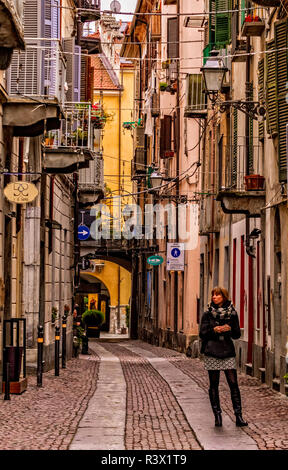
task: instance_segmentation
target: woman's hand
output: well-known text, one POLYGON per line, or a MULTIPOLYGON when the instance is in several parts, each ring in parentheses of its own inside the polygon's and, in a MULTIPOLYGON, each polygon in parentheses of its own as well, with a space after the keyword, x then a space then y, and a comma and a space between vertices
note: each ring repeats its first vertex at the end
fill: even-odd
POLYGON ((227 332, 231 330, 231 327, 227 324, 226 324, 222 326, 218 326, 214 327, 215 334, 216 333, 220 333, 227 332))

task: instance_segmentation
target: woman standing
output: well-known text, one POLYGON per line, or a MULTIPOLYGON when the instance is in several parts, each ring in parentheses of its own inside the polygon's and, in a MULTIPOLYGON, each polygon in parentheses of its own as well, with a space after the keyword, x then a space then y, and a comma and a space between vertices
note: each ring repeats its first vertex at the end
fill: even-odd
POLYGON ((214 287, 211 294, 211 302, 206 312, 204 312, 201 322, 199 335, 202 340, 202 344, 201 351, 204 355, 204 368, 208 371, 210 384, 209 393, 210 400, 215 419, 215 426, 222 426, 222 419, 219 395, 219 385, 220 371, 223 370, 231 392, 231 398, 236 419, 236 426, 247 426, 248 424, 242 417, 241 398, 237 380, 236 362, 235 357, 236 356, 234 344, 232 339, 238 339, 241 335, 238 317, 237 313, 232 303, 229 299, 229 295, 227 290, 221 287, 214 287))

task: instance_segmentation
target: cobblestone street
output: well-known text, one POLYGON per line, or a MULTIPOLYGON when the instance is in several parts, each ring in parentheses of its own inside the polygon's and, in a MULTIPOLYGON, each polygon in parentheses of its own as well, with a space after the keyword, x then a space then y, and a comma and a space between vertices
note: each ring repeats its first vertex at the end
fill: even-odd
MULTIPOLYGON (((207 400, 208 388, 207 375, 200 360, 188 358, 183 354, 170 350, 152 346, 141 341, 128 340, 116 343, 91 341, 90 355, 68 361, 66 369, 60 371, 60 377, 54 377, 54 370, 43 374, 43 387, 37 387, 35 376, 28 376, 28 390, 21 395, 11 395, 11 401, 4 401, 1 394, 0 411, 1 426, 0 431, 1 450, 68 450, 83 418, 90 411, 88 406, 100 386, 99 369, 102 360, 103 370, 107 369, 99 351, 106 355, 107 364, 115 359, 119 371, 122 375, 121 383, 124 407, 123 414, 119 424, 124 432, 114 432, 122 436, 116 448, 123 450, 200 450, 205 447, 197 430, 192 427, 193 417, 193 391, 196 386, 207 400), (183 397, 174 391, 182 385, 179 380, 183 375, 183 381, 191 390, 189 398, 183 387, 183 397), (166 380, 165 370, 175 372, 175 379, 166 380), (192 421, 183 405, 188 400, 192 421)), ((250 424, 246 429, 236 429, 240 436, 245 436, 261 450, 280 450, 288 449, 288 431, 287 426, 288 398, 270 389, 256 379, 239 373, 239 383, 242 395, 243 415, 250 424)), ((220 381, 220 396, 223 413, 232 419, 234 428, 234 419, 229 390, 223 375, 220 381)), ((215 434, 214 421, 211 409, 208 405, 204 410, 203 423, 207 423, 209 436, 221 444, 221 435, 215 434)), ((103 403, 96 402, 92 413, 98 413, 103 403)), ((104 437, 107 441, 108 450, 111 436, 108 432, 104 437)), ((93 422, 89 438, 93 443, 93 422)), ((85 432, 90 425, 86 424, 83 428, 85 432)), ((97 426, 102 424, 97 417, 97 426)), ((114 387, 112 383, 111 393, 114 387)), ((223 427, 225 432, 225 421, 223 427)))

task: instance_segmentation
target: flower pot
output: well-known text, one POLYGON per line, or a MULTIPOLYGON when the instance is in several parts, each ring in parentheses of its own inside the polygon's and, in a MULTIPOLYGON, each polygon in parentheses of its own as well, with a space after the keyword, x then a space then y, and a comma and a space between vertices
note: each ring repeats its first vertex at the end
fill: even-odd
MULTIPOLYGON (((20 376, 22 359, 23 351, 23 347, 12 346, 8 346, 4 348, 4 363, 9 363, 9 381, 11 382, 15 382, 19 381, 20 376)), ((4 374, 6 374, 6 371, 4 371, 4 374)), ((5 379, 6 381, 6 376, 5 379)))
POLYGON ((244 176, 245 189, 246 191, 257 190, 263 190, 264 186, 265 179, 263 176, 259 175, 248 175, 244 176))
POLYGON ((99 338, 100 336, 100 328, 97 326, 88 326, 87 329, 87 337, 90 338, 99 338))

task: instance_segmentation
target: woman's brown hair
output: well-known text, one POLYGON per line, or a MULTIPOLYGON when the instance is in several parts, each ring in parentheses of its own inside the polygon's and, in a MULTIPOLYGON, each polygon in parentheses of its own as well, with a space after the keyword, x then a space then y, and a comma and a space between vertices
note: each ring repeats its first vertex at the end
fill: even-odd
POLYGON ((219 294, 222 295, 224 302, 224 303, 229 300, 229 294, 227 290, 227 289, 224 288, 219 286, 217 286, 213 288, 211 292, 211 301, 214 294, 219 295, 219 294))

